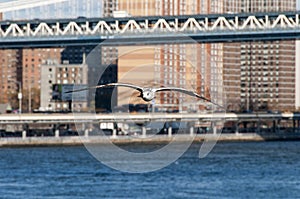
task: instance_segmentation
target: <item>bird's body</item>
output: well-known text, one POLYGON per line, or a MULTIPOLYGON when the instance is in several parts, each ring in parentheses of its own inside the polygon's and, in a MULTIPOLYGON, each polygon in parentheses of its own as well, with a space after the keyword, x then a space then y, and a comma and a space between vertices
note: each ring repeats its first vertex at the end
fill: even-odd
POLYGON ((188 95, 196 97, 209 102, 223 108, 222 106, 218 104, 211 101, 211 100, 204 97, 200 95, 193 91, 181 88, 173 87, 167 87, 155 88, 145 87, 145 88, 137 86, 132 84, 122 83, 110 83, 108 84, 95 86, 77 90, 69 91, 65 93, 68 93, 77 92, 92 89, 106 88, 119 86, 122 87, 126 87, 134 89, 140 92, 139 98, 140 96, 144 101, 148 102, 153 100, 155 98, 155 94, 158 92, 169 91, 175 91, 184 93, 188 95))

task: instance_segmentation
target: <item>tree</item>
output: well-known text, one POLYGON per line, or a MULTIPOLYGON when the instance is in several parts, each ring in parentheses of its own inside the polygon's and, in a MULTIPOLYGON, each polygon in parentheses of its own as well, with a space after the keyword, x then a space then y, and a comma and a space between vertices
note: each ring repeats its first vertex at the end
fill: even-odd
POLYGON ((24 112, 30 112, 30 110, 33 111, 34 109, 38 109, 40 106, 40 89, 38 88, 33 88, 29 89, 24 89, 23 91, 23 95, 22 104, 24 112), (30 99, 31 97, 31 101, 30 99), (29 107, 30 106, 32 107, 29 107))
POLYGON ((9 103, 11 106, 13 110, 19 109, 19 106, 18 93, 14 93, 8 92, 7 95, 9 101, 3 102, 1 103, 9 103))

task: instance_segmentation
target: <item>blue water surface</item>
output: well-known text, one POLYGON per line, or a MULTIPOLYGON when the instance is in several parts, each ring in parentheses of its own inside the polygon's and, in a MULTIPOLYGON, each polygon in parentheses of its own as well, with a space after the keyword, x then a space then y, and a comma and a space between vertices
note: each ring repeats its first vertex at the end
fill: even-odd
MULTIPOLYGON (((205 159, 198 159, 198 152, 201 143, 191 145, 190 149, 178 160, 169 166, 156 172, 133 174, 116 171, 102 164, 89 154, 84 147, 48 147, 26 148, 0 148, 0 198, 103 198, 300 198, 300 142, 250 142, 248 143, 218 143, 212 152, 205 159)), ((135 145, 131 147, 153 147, 149 145, 135 145)))

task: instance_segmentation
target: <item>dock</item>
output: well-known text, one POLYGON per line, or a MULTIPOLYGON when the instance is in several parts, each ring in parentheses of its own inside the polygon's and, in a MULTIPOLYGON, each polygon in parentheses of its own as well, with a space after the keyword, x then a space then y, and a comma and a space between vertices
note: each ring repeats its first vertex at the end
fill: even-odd
POLYGON ((0 138, 0 147, 29 147, 52 146, 80 146, 88 144, 106 144, 110 143, 119 144, 132 144, 136 143, 145 144, 155 144, 168 143, 172 141, 179 142, 183 142, 190 141, 191 139, 195 142, 211 141, 224 142, 253 142, 276 141, 300 141, 300 134, 277 134, 261 135, 253 133, 248 134, 238 134, 240 135, 232 134, 210 135, 195 135, 193 138, 188 135, 180 135, 175 138, 174 136, 171 137, 163 135, 157 135, 145 138, 141 137, 122 136, 114 137, 92 136, 88 137, 80 136, 52 137, 43 137, 11 138, 0 138))
POLYGON ((66 114, 8 114, 0 115, 0 147, 25 146, 45 146, 97 144, 114 143, 159 143, 175 141, 180 142, 193 139, 194 142, 211 141, 264 141, 287 140, 300 140, 300 114, 289 113, 281 114, 260 113, 252 114, 218 113, 210 114, 201 114, 195 113, 185 114, 173 113, 169 114, 161 113, 148 113, 132 114, 128 113, 108 114, 74 113, 66 114), (144 125, 152 122, 169 123, 174 122, 186 124, 182 132, 177 131, 171 125, 161 127, 165 130, 157 134, 152 132, 144 125), (130 122, 137 124, 139 132, 134 134, 121 132, 118 126, 130 122), (108 123, 112 124, 108 134, 95 133, 103 126, 108 123), (209 123, 214 127, 209 131, 199 131, 199 129, 206 129, 204 125, 209 123), (218 122, 224 123, 229 123, 230 127, 227 126, 223 128, 218 126, 218 122), (252 124, 251 128, 246 125, 252 124), (269 124, 266 128, 265 124, 269 124), (247 128, 240 128, 244 126, 247 128))

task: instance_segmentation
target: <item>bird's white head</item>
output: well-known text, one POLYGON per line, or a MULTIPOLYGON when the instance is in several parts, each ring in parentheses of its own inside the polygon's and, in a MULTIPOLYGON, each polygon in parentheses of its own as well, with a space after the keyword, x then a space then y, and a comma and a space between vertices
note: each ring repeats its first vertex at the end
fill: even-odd
POLYGON ((143 100, 148 101, 148 102, 154 99, 155 95, 155 91, 153 89, 149 88, 145 88, 142 93, 142 96, 143 100))

